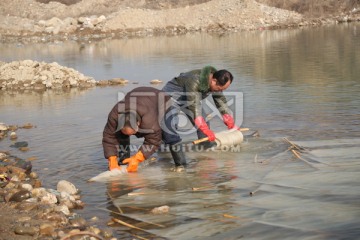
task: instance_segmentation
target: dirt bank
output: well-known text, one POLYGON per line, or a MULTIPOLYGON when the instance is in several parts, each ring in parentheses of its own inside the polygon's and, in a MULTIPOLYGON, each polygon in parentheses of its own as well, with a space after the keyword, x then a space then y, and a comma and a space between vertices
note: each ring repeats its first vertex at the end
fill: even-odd
MULTIPOLYGON (((0 42, 13 41, 38 41, 94 39, 122 37, 131 35, 140 36, 145 36, 161 34, 180 34, 199 31, 208 32, 218 32, 256 30, 304 26, 309 25, 359 20, 358 1, 351 5, 352 9, 342 7, 330 15, 324 15, 313 18, 298 12, 272 7, 253 0, 189 0, 185 1, 165 0, 156 1, 152 0, 139 1, 121 0, 60 0, 56 1, 38 0, 5 0, 0 2, 0 42)), ((271 1, 259 0, 265 3, 274 3, 275 0, 271 1)), ((292 5, 288 4, 289 9, 297 9, 292 5)))

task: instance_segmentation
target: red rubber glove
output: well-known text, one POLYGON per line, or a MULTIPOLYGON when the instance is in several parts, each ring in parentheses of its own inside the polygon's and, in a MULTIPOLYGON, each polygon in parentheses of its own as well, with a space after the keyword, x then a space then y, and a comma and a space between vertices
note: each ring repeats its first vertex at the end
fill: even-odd
POLYGON ((121 166, 118 165, 118 161, 117 156, 110 156, 108 159, 108 167, 110 171, 116 169, 117 169, 121 170, 121 166))
POLYGON ((234 127, 235 125, 233 117, 229 114, 224 114, 223 117, 223 121, 228 128, 229 129, 235 128, 234 127))
POLYGON ((215 140, 215 135, 213 131, 211 131, 206 123, 205 119, 201 116, 198 116, 194 121, 196 126, 208 137, 208 139, 210 142, 215 140))
POLYGON ((139 163, 144 161, 146 159, 141 151, 138 151, 135 155, 131 156, 131 157, 124 160, 123 163, 128 163, 127 171, 130 172, 137 172, 139 163))

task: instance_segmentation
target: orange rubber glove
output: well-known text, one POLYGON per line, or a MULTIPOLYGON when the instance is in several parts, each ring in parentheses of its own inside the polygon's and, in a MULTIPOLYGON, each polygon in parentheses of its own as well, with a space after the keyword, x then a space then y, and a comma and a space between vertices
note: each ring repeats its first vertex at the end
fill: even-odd
POLYGON ((141 151, 138 151, 137 153, 129 158, 128 158, 123 161, 124 164, 128 163, 127 171, 130 172, 137 172, 139 163, 144 161, 146 159, 141 151))
POLYGON ((223 121, 224 123, 228 128, 229 129, 235 128, 234 127, 235 125, 233 117, 229 114, 225 114, 221 117, 223 117, 223 121))
POLYGON ((208 137, 208 141, 210 141, 210 142, 215 140, 215 136, 214 132, 210 130, 205 120, 202 116, 198 116, 194 121, 196 126, 208 137))
POLYGON ((108 159, 108 167, 110 171, 116 169, 117 169, 121 170, 121 166, 118 165, 118 160, 117 156, 110 156, 108 159))

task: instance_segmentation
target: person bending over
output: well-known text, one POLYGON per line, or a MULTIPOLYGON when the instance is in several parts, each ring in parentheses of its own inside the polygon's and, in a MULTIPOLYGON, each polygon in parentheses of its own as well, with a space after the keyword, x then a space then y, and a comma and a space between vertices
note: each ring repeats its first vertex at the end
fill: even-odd
POLYGON ((210 95, 212 95, 214 102, 222 117, 224 123, 230 129, 235 126, 234 121, 229 108, 227 105, 227 101, 222 91, 227 89, 233 81, 233 76, 228 70, 217 70, 211 66, 207 66, 201 69, 198 69, 183 73, 166 83, 162 90, 172 97, 172 105, 164 117, 164 121, 162 126, 163 130, 163 140, 165 144, 169 144, 171 153, 176 165, 178 166, 186 164, 186 161, 183 149, 181 149, 181 142, 182 140, 178 133, 178 116, 180 111, 184 112, 193 125, 197 128, 197 134, 199 139, 206 137, 208 137, 210 144, 205 142, 205 147, 211 147, 212 143, 211 142, 215 140, 215 134, 209 127, 209 123, 205 121, 206 115, 201 104, 201 100, 206 98, 210 95))
POLYGON ((105 158, 108 159, 108 164, 109 170, 117 169, 121 170, 121 164, 128 164, 127 169, 128 172, 137 172, 139 163, 150 157, 160 146, 162 138, 162 133, 160 125, 167 107, 167 103, 170 98, 161 91, 151 87, 138 87, 126 94, 123 100, 119 101, 112 109, 109 114, 107 122, 104 128, 102 141, 104 154, 105 158), (134 135, 139 138, 144 138, 144 142, 136 153, 130 157, 130 135, 134 135))

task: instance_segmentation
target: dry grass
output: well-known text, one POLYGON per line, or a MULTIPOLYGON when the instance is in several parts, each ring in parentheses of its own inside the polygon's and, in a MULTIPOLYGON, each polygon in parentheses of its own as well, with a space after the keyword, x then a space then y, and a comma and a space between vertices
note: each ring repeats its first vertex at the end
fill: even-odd
POLYGON ((258 2, 266 4, 275 7, 295 11, 305 15, 309 17, 318 17, 331 15, 335 15, 341 12, 345 12, 350 10, 354 8, 360 8, 360 0, 323 0, 319 1, 311 0, 257 0, 258 2))

